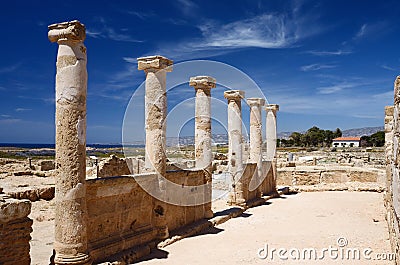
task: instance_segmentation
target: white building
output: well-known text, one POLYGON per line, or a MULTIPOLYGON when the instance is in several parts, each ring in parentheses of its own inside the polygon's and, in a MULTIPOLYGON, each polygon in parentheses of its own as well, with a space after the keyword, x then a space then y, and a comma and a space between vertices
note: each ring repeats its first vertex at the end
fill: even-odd
POLYGON ((333 139, 332 146, 333 147, 358 147, 360 146, 360 142, 361 138, 359 137, 341 137, 333 139))

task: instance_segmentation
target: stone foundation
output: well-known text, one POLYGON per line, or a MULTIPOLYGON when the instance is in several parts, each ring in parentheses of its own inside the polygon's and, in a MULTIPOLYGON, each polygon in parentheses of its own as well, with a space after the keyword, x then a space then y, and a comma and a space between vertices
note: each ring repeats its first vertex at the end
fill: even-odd
POLYGON ((31 202, 28 200, 18 200, 9 198, 6 194, 0 194, 0 264, 5 265, 13 265, 17 264, 22 265, 30 265, 30 247, 29 242, 31 238, 30 234, 32 231, 32 220, 27 217, 31 211, 31 202))
MULTIPOLYGON (((87 184, 88 230, 88 246, 90 255, 95 263, 105 261, 109 261, 109 257, 135 247, 151 244, 158 239, 158 230, 156 229, 157 219, 157 215, 165 215, 168 230, 172 231, 186 225, 201 219, 205 218, 205 205, 190 206, 174 205, 166 203, 162 203, 148 194, 137 181, 139 177, 141 185, 153 185, 157 178, 156 174, 149 173, 140 175, 112 177, 106 178, 88 180, 87 184)), ((197 186, 205 183, 205 179, 203 171, 182 171, 177 171, 167 172, 166 178, 174 183, 185 186, 197 186)), ((195 197, 199 195, 194 188, 191 194, 187 195, 195 197)))

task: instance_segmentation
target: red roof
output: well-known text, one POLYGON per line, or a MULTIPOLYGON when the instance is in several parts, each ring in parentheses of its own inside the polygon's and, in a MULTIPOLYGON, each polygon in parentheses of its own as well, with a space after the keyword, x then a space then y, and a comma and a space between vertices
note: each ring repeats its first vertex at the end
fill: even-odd
POLYGON ((359 141, 362 139, 359 137, 340 137, 333 139, 333 141, 359 141))

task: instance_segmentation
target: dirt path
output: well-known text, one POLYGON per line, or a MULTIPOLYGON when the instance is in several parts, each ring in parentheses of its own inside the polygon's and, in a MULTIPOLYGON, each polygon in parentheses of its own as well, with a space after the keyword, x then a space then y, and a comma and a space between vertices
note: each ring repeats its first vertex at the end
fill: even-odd
POLYGON ((391 253, 383 203, 383 193, 367 192, 312 192, 292 195, 270 200, 271 204, 249 209, 243 216, 231 220, 208 231, 202 235, 184 239, 154 253, 140 264, 395 264, 389 261, 374 260, 378 253, 391 253), (325 257, 316 261, 307 259, 309 254, 314 255, 311 250, 306 250, 306 259, 295 260, 291 257, 303 258, 303 254, 306 249, 315 249, 318 258, 325 257), (268 250, 259 253, 262 257, 268 252, 269 256, 264 259, 259 258, 257 252, 268 245, 268 250), (278 249, 283 248, 281 257, 288 259, 283 261, 279 256, 277 250, 272 253, 272 248, 278 249), (353 256, 357 258, 358 250, 360 254, 360 260, 354 260, 353 256), (340 243, 346 246, 340 248, 338 244, 338 238, 340 243), (350 260, 345 259, 349 256, 350 260))

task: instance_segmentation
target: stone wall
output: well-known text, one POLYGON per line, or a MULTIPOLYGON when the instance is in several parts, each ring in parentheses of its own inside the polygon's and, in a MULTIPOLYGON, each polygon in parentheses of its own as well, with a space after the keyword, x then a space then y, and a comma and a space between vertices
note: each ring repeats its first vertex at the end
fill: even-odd
POLYGON ((30 247, 29 242, 31 238, 30 234, 32 231, 32 220, 27 217, 31 211, 31 202, 28 200, 18 200, 9 198, 7 195, 1 193, 1 187, 0 189, 0 264, 5 265, 12 265, 16 264, 25 265, 30 265, 30 247))
MULTIPOLYGON (((112 177, 87 180, 88 230, 88 241, 90 253, 95 262, 105 261, 107 257, 139 245, 147 244, 157 239, 157 232, 155 228, 155 218, 157 214, 166 215, 167 225, 170 231, 204 218, 204 205, 192 206, 186 206, 167 204, 161 204, 144 190, 141 185, 146 185, 148 188, 155 185, 156 175, 151 173, 138 175, 112 177), (161 208, 161 205, 166 208, 161 208)), ((195 186, 203 184, 205 182, 203 171, 182 171, 177 171, 167 172, 166 178, 175 183, 183 186, 195 186)), ((196 189, 192 189, 192 194, 188 194, 188 198, 192 196, 194 200, 204 195, 198 193, 196 189)))
POLYGON ((396 264, 400 264, 400 229, 399 225, 400 211, 400 179, 399 175, 400 165, 400 149, 398 149, 400 137, 400 119, 399 115, 400 107, 400 77, 397 78, 394 85, 394 106, 387 106, 385 109, 385 141, 386 165, 386 170, 387 176, 386 180, 387 190, 385 196, 385 204, 387 211, 386 219, 387 219, 392 250, 396 253, 396 264))
POLYGON ((133 157, 123 158, 119 158, 114 155, 112 155, 108 158, 100 161, 98 165, 98 174, 96 166, 94 166, 87 170, 87 176, 92 177, 105 178, 103 177, 119 176, 123 175, 138 174, 142 173, 142 170, 144 166, 144 162, 142 159, 133 157))
POLYGON ((242 174, 238 180, 234 183, 232 183, 232 189, 230 192, 228 202, 229 205, 235 205, 244 206, 248 202, 253 199, 257 198, 258 196, 257 190, 251 191, 249 189, 250 182, 255 174, 257 174, 257 164, 253 163, 249 163, 244 165, 244 169, 242 174))
POLYGON ((262 195, 264 195, 271 194, 276 192, 276 174, 277 170, 276 166, 276 162, 264 161, 262 163, 262 170, 263 174, 266 174, 266 176, 262 183, 260 185, 260 190, 262 195))
POLYGON ((333 183, 362 182, 384 183, 384 170, 376 169, 372 168, 368 169, 368 168, 345 166, 313 166, 309 167, 305 166, 300 167, 291 167, 279 168, 277 171, 277 185, 313 185, 333 183))

